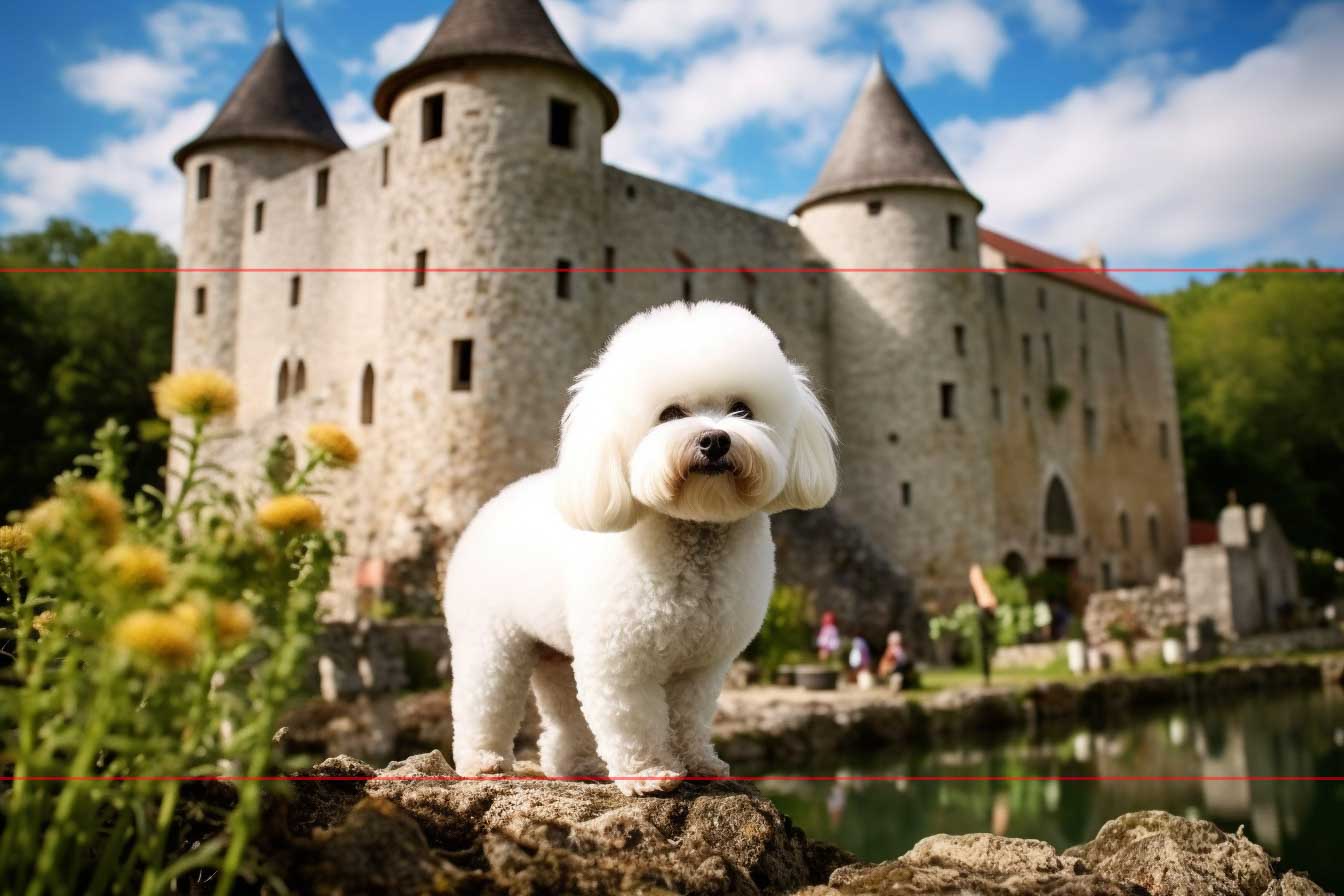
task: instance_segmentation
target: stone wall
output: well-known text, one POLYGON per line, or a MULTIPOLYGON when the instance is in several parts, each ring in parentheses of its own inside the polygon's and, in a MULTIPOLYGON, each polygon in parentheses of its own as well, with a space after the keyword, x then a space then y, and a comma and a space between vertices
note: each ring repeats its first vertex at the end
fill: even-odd
POLYGON ((1191 546, 1184 552, 1183 573, 1190 623, 1195 626, 1211 623, 1218 634, 1224 639, 1234 639, 1263 627, 1265 619, 1257 598, 1256 572, 1253 553, 1245 548, 1227 547, 1221 544, 1191 546))
POLYGON ((1083 624, 1088 644, 1099 645, 1112 639, 1107 629, 1114 624, 1124 625, 1135 631, 1138 638, 1162 639, 1165 627, 1172 625, 1187 626, 1187 606, 1185 593, 1180 579, 1163 576, 1156 585, 1097 592, 1090 596, 1084 615, 1083 624))

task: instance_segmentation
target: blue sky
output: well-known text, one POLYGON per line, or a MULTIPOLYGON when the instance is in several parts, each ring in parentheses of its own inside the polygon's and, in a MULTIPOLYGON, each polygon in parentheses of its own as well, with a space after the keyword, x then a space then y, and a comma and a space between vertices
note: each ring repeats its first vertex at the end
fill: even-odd
MULTIPOLYGON (((873 53, 880 51, 911 103, 973 192, 986 203, 982 223, 1073 258, 1096 243, 1114 266, 1222 266, 1268 257, 1312 258, 1338 266, 1344 252, 1344 2, 1169 0, 826 0, 545 0, 547 8, 573 49, 621 96, 622 119, 603 147, 609 162, 782 217, 807 189, 838 130, 873 53)), ((0 231, 38 226, 50 214, 72 215, 100 227, 135 226, 177 243, 182 189, 170 152, 201 130, 273 29, 273 4, 153 0, 126 3, 49 0, 43 4, 9 3, 0 15, 0 50, 7 72, 0 89, 0 231)), ((381 75, 412 57, 449 4, 411 0, 288 0, 288 33, 349 143, 364 143, 382 134, 368 99, 381 75)), ((1144 292, 1177 286, 1184 275, 1129 275, 1121 278, 1144 292)))

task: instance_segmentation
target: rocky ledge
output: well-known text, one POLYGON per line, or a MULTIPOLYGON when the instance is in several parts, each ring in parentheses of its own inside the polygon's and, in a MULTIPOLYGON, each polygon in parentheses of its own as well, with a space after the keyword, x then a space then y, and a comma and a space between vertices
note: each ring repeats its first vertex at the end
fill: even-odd
POLYGON ((1142 896, 1307 896, 1324 892, 1301 874, 1275 872, 1274 859, 1244 836, 1161 812, 1133 813, 1107 823, 1092 842, 1059 853, 1047 843, 982 834, 928 837, 899 859, 875 864, 860 863, 842 849, 810 839, 753 788, 733 782, 687 783, 669 796, 625 798, 612 785, 541 780, 459 779, 437 750, 376 770, 346 756, 323 761, 311 775, 371 780, 296 782, 283 811, 271 812, 270 863, 296 892, 331 894, 378 893, 565 894, 795 894, 813 896, 848 894, 1026 894, 1142 896))

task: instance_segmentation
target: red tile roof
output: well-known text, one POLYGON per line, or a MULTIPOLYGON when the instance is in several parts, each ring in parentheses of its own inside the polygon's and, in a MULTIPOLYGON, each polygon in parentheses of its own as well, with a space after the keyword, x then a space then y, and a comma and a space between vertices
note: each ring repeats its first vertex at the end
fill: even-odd
POLYGON ((1216 523, 1208 521, 1193 519, 1189 521, 1188 544, 1192 546, 1218 543, 1219 539, 1218 527, 1216 523))
POLYGON ((1079 286, 1140 309, 1161 315, 1165 314, 1157 305, 1102 272, 1090 268, 1080 261, 1067 259, 1011 238, 990 229, 979 227, 980 241, 1004 255, 1006 267, 1051 271, 1042 275, 1079 286))

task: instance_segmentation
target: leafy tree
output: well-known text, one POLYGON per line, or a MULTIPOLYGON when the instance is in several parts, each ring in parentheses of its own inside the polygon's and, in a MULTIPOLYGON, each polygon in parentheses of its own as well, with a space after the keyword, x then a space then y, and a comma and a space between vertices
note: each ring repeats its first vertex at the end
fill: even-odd
MULTIPOLYGON (((154 420, 155 415, 147 386, 170 366, 174 287, 173 274, 0 273, 0 328, 5 334, 5 351, 0 358, 0 419, 4 420, 4 449, 0 453, 0 507, 24 507, 49 490, 51 481, 109 417, 130 421, 154 420)), ((117 230, 100 234, 68 220, 52 220, 44 230, 0 237, 0 268, 173 268, 176 264, 175 254, 149 234, 117 230)), ((128 485, 133 488, 156 480, 164 457, 161 445, 142 448, 130 461, 128 485)))
POLYGON ((1263 501, 1274 510, 1290 539, 1300 546, 1344 553, 1344 430, 1344 404, 1339 394, 1344 378, 1344 274, 1303 272, 1304 265, 1282 261, 1254 263, 1253 267, 1282 269, 1262 273, 1228 274, 1210 284, 1191 283, 1187 288, 1156 298, 1170 318, 1191 515, 1213 520, 1226 502, 1227 491, 1234 489, 1242 502, 1263 501))

